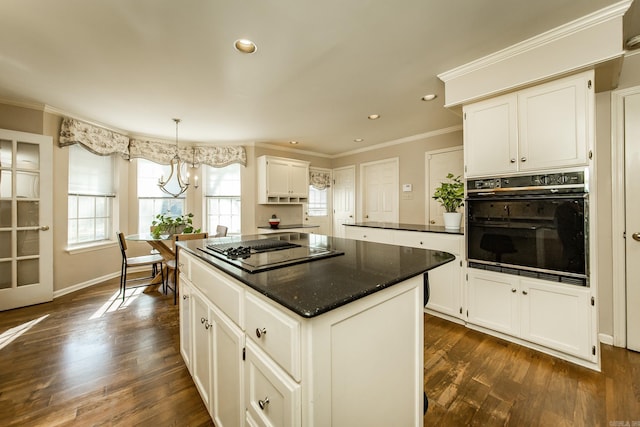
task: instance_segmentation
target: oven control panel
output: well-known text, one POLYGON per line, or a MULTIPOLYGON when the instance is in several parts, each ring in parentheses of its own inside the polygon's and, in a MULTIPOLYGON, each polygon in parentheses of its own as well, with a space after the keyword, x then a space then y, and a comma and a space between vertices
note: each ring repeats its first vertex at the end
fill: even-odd
POLYGON ((513 192, 586 192, 586 188, 585 175, 584 171, 573 171, 569 172, 562 172, 543 174, 475 179, 467 181, 467 191, 469 194, 488 195, 496 193, 513 192))

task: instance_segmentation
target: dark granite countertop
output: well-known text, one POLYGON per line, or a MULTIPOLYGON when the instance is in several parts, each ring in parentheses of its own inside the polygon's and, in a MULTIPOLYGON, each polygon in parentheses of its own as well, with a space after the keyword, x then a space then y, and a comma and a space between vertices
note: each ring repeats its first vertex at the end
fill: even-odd
POLYGON ((419 224, 396 223, 386 222, 360 222, 362 223, 344 224, 342 225, 349 226, 359 227, 376 228, 398 230, 413 231, 422 232, 441 233, 459 235, 465 234, 463 228, 457 229, 447 229, 443 226, 439 226, 419 224))
MULTIPOLYGON (((288 224, 284 225, 280 223, 276 229, 283 230, 291 229, 308 228, 319 228, 319 225, 297 224, 288 224)), ((261 229, 274 229, 269 225, 265 226, 259 226, 256 228, 261 229)))
MULTIPOLYGON (((446 252, 405 247, 302 233, 290 233, 291 241, 302 245, 319 246, 344 252, 342 255, 257 273, 249 273, 213 256, 206 254, 197 248, 206 246, 207 240, 195 240, 176 242, 179 247, 231 276, 283 306, 303 317, 311 318, 418 275, 453 260, 454 256, 446 252)), ((248 235, 235 237, 237 241, 274 238, 268 235, 248 235)))

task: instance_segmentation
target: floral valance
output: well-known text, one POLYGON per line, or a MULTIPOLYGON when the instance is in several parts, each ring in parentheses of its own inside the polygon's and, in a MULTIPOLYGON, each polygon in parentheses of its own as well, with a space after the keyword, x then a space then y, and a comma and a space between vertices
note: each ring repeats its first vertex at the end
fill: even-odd
POLYGON ((318 190, 322 190, 330 187, 331 181, 331 174, 329 170, 324 170, 314 169, 310 168, 310 185, 314 187, 314 188, 318 190))
POLYGON ((113 131, 71 118, 63 118, 59 139, 59 146, 66 146, 79 143, 95 154, 102 155, 121 154, 125 159, 142 158, 161 164, 169 164, 178 150, 178 156, 182 161, 196 165, 205 164, 215 167, 223 167, 236 162, 246 167, 246 149, 242 146, 181 146, 177 149, 175 143, 135 139, 131 139, 127 136, 113 131))
POLYGON ((129 152, 128 148, 129 144, 129 137, 113 131, 71 118, 63 118, 59 139, 59 146, 65 146, 72 145, 77 143, 82 145, 92 152, 99 155, 104 155, 119 154, 128 159, 129 152))
POLYGON ((197 165, 204 164, 216 167, 223 167, 233 163, 238 163, 246 167, 246 149, 242 146, 182 146, 177 150, 175 144, 169 144, 165 142, 151 141, 135 139, 131 139, 129 146, 129 154, 131 158, 143 158, 161 164, 169 164, 176 154, 176 149, 180 159, 185 162, 197 165))

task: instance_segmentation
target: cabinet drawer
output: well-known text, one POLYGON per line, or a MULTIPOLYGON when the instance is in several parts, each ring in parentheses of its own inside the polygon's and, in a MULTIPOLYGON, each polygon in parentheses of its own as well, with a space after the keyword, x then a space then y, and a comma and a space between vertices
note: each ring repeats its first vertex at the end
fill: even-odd
POLYGON ((444 251, 457 255, 461 254, 461 247, 463 240, 463 235, 450 235, 438 233, 419 232, 400 230, 394 231, 394 243, 397 245, 420 248, 444 251))
POLYGON ((380 243, 393 244, 393 231, 389 229, 385 229, 366 227, 361 227, 347 226, 345 232, 347 238, 358 240, 370 241, 380 243))
POLYGON ((278 364, 298 381, 300 381, 301 361, 301 327, 300 322, 252 294, 247 293, 245 299, 245 322, 247 335, 278 364))
POLYGON ((245 376, 245 398, 247 417, 250 421, 249 425, 262 426, 268 427, 273 426, 292 427, 301 425, 301 395, 300 386, 276 365, 251 342, 247 340, 246 347, 245 376))
POLYGON ((212 267, 192 258, 189 260, 192 284, 196 287, 214 304, 237 325, 243 328, 242 317, 242 311, 243 291, 241 287, 218 273, 212 267))

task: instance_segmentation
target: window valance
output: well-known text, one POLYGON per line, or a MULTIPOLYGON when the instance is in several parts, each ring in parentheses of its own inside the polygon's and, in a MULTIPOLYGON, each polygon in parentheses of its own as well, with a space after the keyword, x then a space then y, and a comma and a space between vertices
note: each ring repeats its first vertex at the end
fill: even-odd
POLYGON ((66 146, 76 144, 80 144, 95 154, 100 155, 120 154, 127 159, 129 155, 129 138, 122 134, 113 131, 71 118, 63 118, 59 139, 59 146, 66 146))
MULTIPOLYGON (((131 139, 127 136, 110 130, 71 118, 63 118, 59 139, 59 147, 75 144, 81 144, 94 154, 103 155, 120 154, 126 159, 141 158, 161 164, 170 164, 176 153, 176 147, 173 143, 135 139, 131 139)), ((242 146, 213 146, 183 146, 178 149, 178 156, 184 162, 198 165, 204 164, 216 167, 223 167, 236 162, 246 167, 246 149, 242 146)))
POLYGON ((331 172, 329 171, 314 169, 310 169, 309 175, 310 173, 309 181, 311 186, 318 190, 323 190, 330 187, 331 181, 331 172))
MULTIPOLYGON (((204 164, 216 167, 223 167, 233 163, 238 163, 246 167, 246 149, 242 146, 183 146, 178 149, 178 155, 181 161, 197 165, 204 164)), ((143 158, 161 164, 169 164, 176 154, 176 146, 165 142, 151 141, 135 139, 131 139, 129 145, 129 154, 131 158, 143 158)))

